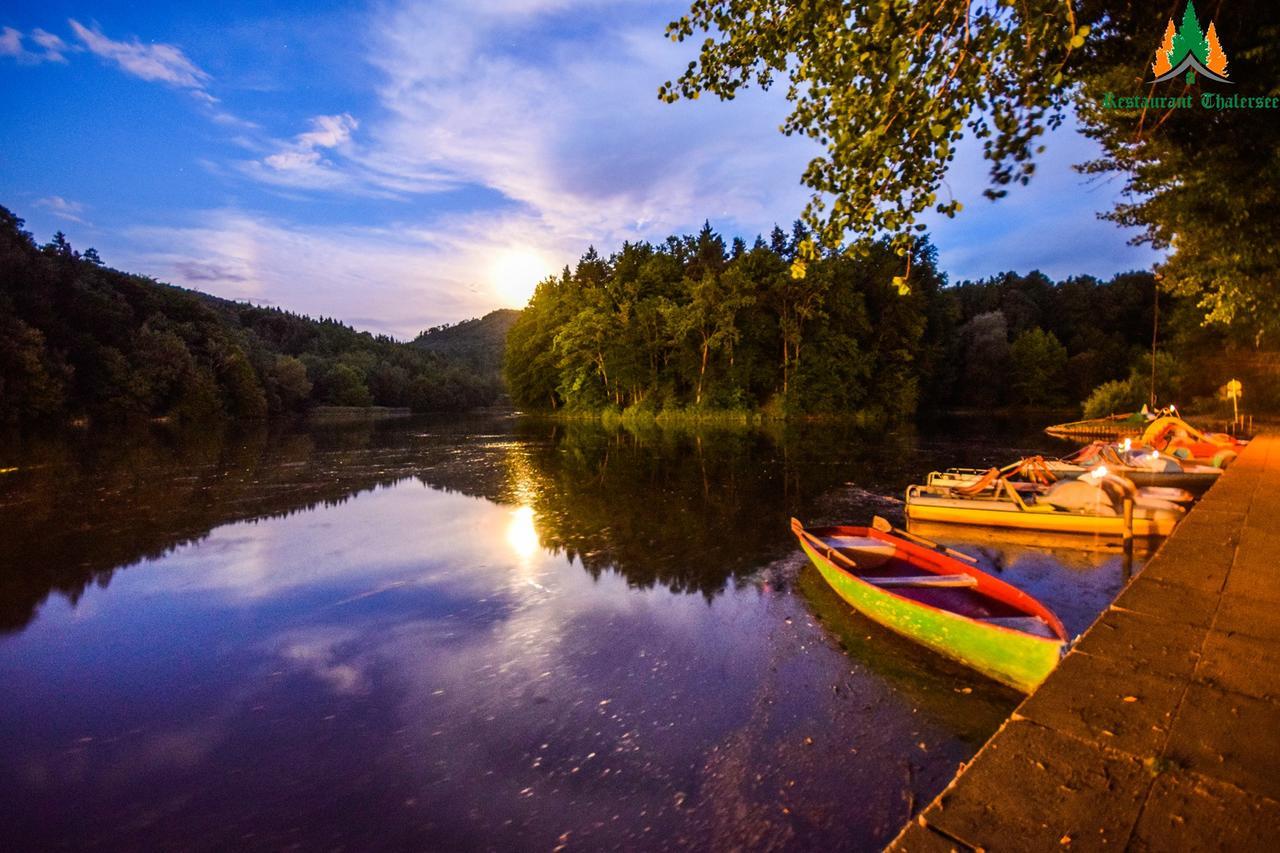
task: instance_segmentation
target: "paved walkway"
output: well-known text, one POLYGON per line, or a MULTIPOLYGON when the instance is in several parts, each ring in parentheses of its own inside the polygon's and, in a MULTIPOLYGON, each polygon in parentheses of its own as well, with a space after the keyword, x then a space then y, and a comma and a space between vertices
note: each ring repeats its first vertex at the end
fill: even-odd
POLYGON ((1145 568, 1105 611, 1044 684, 1031 695, 950 785, 889 847, 895 851, 1100 849, 1167 850, 1280 850, 1280 436, 1256 438, 1193 510, 1145 568))

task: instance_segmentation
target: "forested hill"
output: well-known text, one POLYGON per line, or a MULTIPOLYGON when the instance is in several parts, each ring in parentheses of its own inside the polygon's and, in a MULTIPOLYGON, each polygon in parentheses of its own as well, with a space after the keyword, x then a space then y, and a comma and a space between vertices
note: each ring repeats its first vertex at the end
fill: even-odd
MULTIPOLYGON (((806 232, 797 222, 789 235, 776 227, 768 240, 726 242, 707 225, 696 235, 669 238, 661 244, 629 243, 606 258, 590 248, 574 269, 541 283, 508 336, 506 375, 513 402, 526 408, 652 412, 728 410, 903 416, 921 409, 1072 406, 1087 400, 1103 413, 1135 408, 1148 399, 1155 278, 1150 272, 1121 273, 1106 281, 1083 275, 1056 282, 1035 271, 948 286, 927 240, 916 240, 906 296, 899 294, 893 279, 904 272, 904 261, 882 242, 864 256, 837 255, 809 264, 801 279, 790 271, 806 232)), ((1202 327, 1195 300, 1161 295, 1159 400, 1212 402, 1218 387, 1234 374, 1245 380, 1261 407, 1280 408, 1280 375, 1252 367, 1260 353, 1233 349, 1220 333, 1202 327)))
POLYGON ((301 411, 320 404, 352 406, 407 406, 420 411, 462 410, 490 404, 500 394, 500 384, 435 352, 355 330, 335 320, 315 320, 278 310, 237 303, 106 268, 92 249, 79 254, 59 232, 50 243, 38 247, 17 216, 0 206, 0 425, 76 419, 113 420, 139 416, 197 420, 222 416, 250 418, 301 411))
POLYGON ((452 362, 466 366, 487 381, 501 382, 506 335, 521 312, 511 309, 498 309, 480 318, 468 320, 456 324, 434 327, 420 334, 413 342, 413 346, 441 355, 452 362))

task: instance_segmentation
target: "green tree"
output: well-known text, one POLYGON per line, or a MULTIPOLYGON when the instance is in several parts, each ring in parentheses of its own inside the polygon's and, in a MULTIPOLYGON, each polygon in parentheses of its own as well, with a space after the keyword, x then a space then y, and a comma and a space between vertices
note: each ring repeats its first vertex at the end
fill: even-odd
POLYGON ((248 419, 256 419, 266 417, 268 410, 266 395, 250 362, 243 352, 237 346, 223 357, 218 366, 218 383, 223 393, 223 404, 226 412, 234 417, 248 419))
POLYGON ((306 368, 302 361, 292 356, 280 355, 275 358, 268 375, 268 386, 275 395, 281 411, 294 411, 300 409, 308 398, 312 389, 312 384, 308 378, 306 368))
POLYGON ((708 366, 712 355, 724 351, 732 358, 733 346, 742 338, 737 323, 739 313, 755 301, 748 284, 740 272, 734 271, 723 276, 710 273, 696 281, 686 280, 685 289, 691 298, 682 305, 671 305, 664 318, 677 344, 691 338, 697 353, 697 371, 694 406, 702 406, 708 366))
POLYGON ((994 405, 1003 402, 1004 390, 1009 368, 1009 350, 1007 324, 1004 314, 997 310, 977 315, 962 327, 960 332, 964 345, 964 386, 961 399, 965 405, 994 405))
POLYGON ((28 420, 45 419, 57 414, 64 405, 66 390, 66 371, 53 363, 42 333, 20 320, 0 314, 0 424, 13 424, 28 420))
POLYGON ((1144 401, 1142 393, 1129 380, 1111 380, 1095 388, 1082 404, 1082 413, 1085 418, 1105 417, 1112 414, 1136 411, 1144 401))
POLYGON ((381 360, 369 373, 368 386, 376 405, 397 407, 409 405, 411 381, 410 373, 403 368, 381 360))
POLYGON ((1046 332, 1037 326, 1023 332, 1015 338, 1009 349, 1011 388, 1014 402, 1025 405, 1045 405, 1059 402, 1062 396, 1065 370, 1068 362, 1067 350, 1052 332, 1046 332))
MULTIPOLYGON (((845 4, 785 2, 781 0, 696 0, 687 15, 667 25, 668 36, 678 42, 706 32, 698 57, 676 81, 662 85, 658 96, 669 102, 708 93, 727 100, 752 83, 768 89, 782 75, 788 79, 787 99, 793 107, 781 129, 788 135, 800 133, 818 142, 826 151, 810 163, 801 179, 815 192, 803 216, 825 246, 838 246, 853 232, 866 248, 880 235, 891 235, 900 251, 907 252, 915 218, 930 207, 952 216, 961 206, 954 198, 939 199, 939 186, 966 124, 982 140, 996 186, 1030 180, 1036 137, 1061 120, 1067 101, 1065 70, 1089 29, 1074 20, 1073 5, 1047 0, 1012 4, 990 0, 960 4, 862 0, 845 4)), ((815 257, 812 246, 801 245, 801 251, 815 257)))
POLYGON ((326 402, 339 406, 370 406, 374 400, 359 373, 347 364, 336 364, 327 374, 325 384, 327 388, 326 402))

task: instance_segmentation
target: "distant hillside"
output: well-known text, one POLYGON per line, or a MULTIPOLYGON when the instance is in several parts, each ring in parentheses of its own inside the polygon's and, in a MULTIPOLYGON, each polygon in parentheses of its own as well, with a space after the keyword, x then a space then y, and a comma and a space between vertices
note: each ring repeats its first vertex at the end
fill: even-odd
POLYGON ((507 333, 520 315, 520 311, 512 309, 498 309, 481 318, 469 320, 452 325, 435 327, 424 332, 412 342, 412 346, 440 355, 451 361, 468 367, 485 380, 501 381, 502 368, 507 333))
POLYGON ((445 355, 357 330, 331 319, 316 320, 278 310, 237 303, 104 267, 95 250, 75 251, 60 232, 47 245, 37 246, 17 216, 0 206, 0 424, 24 424, 86 417, 109 420, 139 416, 197 420, 220 416, 255 418, 304 410, 315 405, 410 407, 420 411, 462 410, 491 404, 501 391, 501 383, 445 355))

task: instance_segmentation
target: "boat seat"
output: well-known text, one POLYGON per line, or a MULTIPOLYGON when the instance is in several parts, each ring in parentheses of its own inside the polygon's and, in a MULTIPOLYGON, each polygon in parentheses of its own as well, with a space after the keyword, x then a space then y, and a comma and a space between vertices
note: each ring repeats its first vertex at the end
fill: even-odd
POLYGON ((893 558, 897 550, 894 544, 874 537, 864 536, 830 535, 824 538, 824 544, 856 562, 861 569, 873 569, 883 565, 893 558))
POLYGON ((877 538, 839 535, 826 536, 824 540, 829 546, 836 548, 869 549, 894 549, 893 544, 877 538))
POLYGON ((861 576, 862 580, 874 585, 884 587, 901 586, 924 587, 977 587, 977 579, 971 575, 965 574, 939 575, 929 574, 928 575, 887 577, 861 576))
POLYGON ((1037 616, 1013 616, 1009 617, 987 617, 979 620, 990 624, 1008 628, 1026 633, 1051 639, 1057 639, 1057 636, 1045 620, 1037 616))

